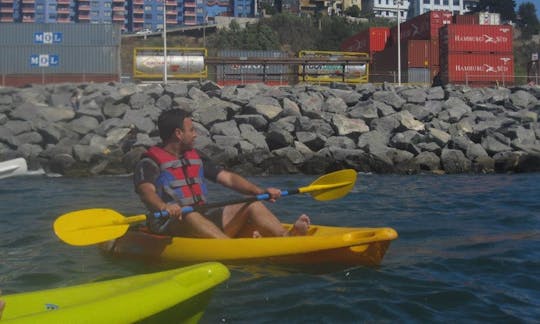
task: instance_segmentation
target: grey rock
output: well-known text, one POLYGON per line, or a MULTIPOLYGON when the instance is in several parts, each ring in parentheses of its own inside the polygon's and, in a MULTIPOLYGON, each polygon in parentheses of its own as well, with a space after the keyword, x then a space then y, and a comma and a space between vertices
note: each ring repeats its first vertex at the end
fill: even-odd
POLYGON ((324 147, 326 143, 327 139, 327 138, 319 134, 311 132, 297 131, 296 136, 297 140, 307 146, 310 150, 314 151, 318 151, 324 147))
POLYGON ((373 94, 373 100, 382 102, 392 107, 397 110, 400 110, 401 108, 407 101, 402 98, 396 93, 393 91, 378 91, 373 94))
POLYGON ((127 104, 122 103, 118 104, 108 103, 103 107, 103 114, 104 114, 106 118, 119 118, 123 116, 130 108, 127 104))
POLYGON ((375 119, 379 117, 377 108, 372 100, 362 101, 357 103, 352 107, 348 108, 347 114, 349 117, 354 118, 361 119, 368 123, 375 119))
POLYGON ((233 120, 229 120, 231 121, 228 121, 216 123, 211 127, 210 132, 211 134, 216 135, 222 135, 235 137, 239 137, 240 135, 240 131, 235 121, 233 120))
POLYGON ((425 102, 427 98, 427 94, 425 89, 422 89, 415 88, 411 89, 405 89, 398 94, 402 97, 409 103, 421 104, 425 102))
POLYGON ((344 114, 348 107, 344 100, 342 98, 336 97, 330 97, 324 102, 323 107, 323 111, 340 114, 344 114))
POLYGON ((301 109, 303 115, 309 118, 318 119, 322 118, 324 98, 320 93, 301 93, 298 97, 298 102, 301 109))
POLYGON ((362 119, 353 119, 347 118, 341 115, 335 115, 332 119, 332 121, 337 130, 337 134, 341 136, 352 134, 361 134, 369 131, 370 129, 362 119))
POLYGON ((442 166, 446 173, 452 174, 461 173, 466 173, 471 171, 471 165, 472 165, 470 160, 466 158, 462 151, 458 150, 447 149, 443 149, 440 157, 442 166))
POLYGON ((429 138, 439 145, 441 147, 445 146, 451 138, 451 135, 443 131, 436 128, 430 128, 428 129, 429 133, 429 138))
POLYGON ((287 98, 283 98, 283 108, 282 115, 287 116, 295 116, 300 117, 301 113, 300 108, 297 103, 287 98))
POLYGON ((245 113, 250 114, 258 114, 264 116, 267 120, 271 121, 277 119, 281 113, 282 113, 283 109, 277 100, 271 97, 256 97, 251 99, 246 107, 245 113))
POLYGON ((437 87, 433 87, 428 89, 427 94, 427 100, 444 100, 445 96, 445 93, 442 87, 438 86, 437 87))
POLYGON ((516 91, 511 94, 510 93, 509 99, 512 105, 517 108, 528 108, 531 106, 536 104, 538 100, 531 94, 529 92, 521 90, 516 91))
POLYGON ((419 170, 424 171, 436 171, 441 169, 441 166, 440 159, 436 154, 432 152, 425 151, 418 154, 418 155, 414 157, 414 162, 418 167, 419 170))
POLYGON ((330 147, 337 147, 345 149, 353 149, 357 148, 355 142, 351 139, 345 136, 332 136, 327 139, 325 146, 330 147))

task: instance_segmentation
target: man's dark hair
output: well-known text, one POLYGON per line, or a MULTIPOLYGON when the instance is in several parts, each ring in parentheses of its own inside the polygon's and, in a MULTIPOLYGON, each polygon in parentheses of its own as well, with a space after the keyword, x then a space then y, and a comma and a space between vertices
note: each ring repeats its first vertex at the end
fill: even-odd
POLYGON ((191 117, 190 113, 180 109, 172 109, 168 110, 164 110, 160 115, 158 119, 158 123, 159 135, 162 141, 165 141, 172 135, 176 128, 183 129, 183 123, 185 118, 191 117))

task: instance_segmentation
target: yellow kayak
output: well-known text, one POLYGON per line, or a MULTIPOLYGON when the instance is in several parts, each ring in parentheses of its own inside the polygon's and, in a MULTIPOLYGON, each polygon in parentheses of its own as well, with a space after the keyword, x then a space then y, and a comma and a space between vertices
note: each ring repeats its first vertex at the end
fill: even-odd
MULTIPOLYGON (((391 228, 360 228, 311 225, 308 235, 304 236, 222 239, 210 239, 174 237, 151 234, 141 230, 131 230, 118 239, 100 244, 101 249, 113 255, 129 257, 150 258, 189 263, 208 261, 237 262, 263 261, 267 262, 290 265, 313 264, 327 264, 353 266, 360 265, 376 265, 380 264, 391 241, 397 238, 397 232, 391 228)), ((291 224, 283 224, 285 228, 290 228, 291 224)))
POLYGON ((166 271, 80 285, 39 291, 7 295, 0 297, 7 303, 0 323, 130 323, 143 321, 158 323, 196 323, 201 317, 211 297, 212 290, 230 276, 228 269, 220 263, 207 263, 166 271))

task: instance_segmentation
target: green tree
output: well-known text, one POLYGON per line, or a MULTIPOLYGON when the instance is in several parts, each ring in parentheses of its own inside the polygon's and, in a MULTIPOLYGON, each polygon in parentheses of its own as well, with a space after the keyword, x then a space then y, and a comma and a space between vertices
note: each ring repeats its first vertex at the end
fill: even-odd
POLYGON ((353 17, 360 17, 361 13, 361 9, 356 5, 354 5, 349 7, 344 11, 345 15, 353 17))
POLYGON ((521 38, 527 40, 531 39, 531 36, 536 34, 540 32, 540 23, 536 14, 536 9, 534 4, 530 2, 526 2, 521 4, 518 9, 518 20, 517 24, 520 29, 522 33, 521 38))
POLYGON ((476 6, 472 11, 475 12, 482 12, 486 11, 494 13, 499 13, 501 16, 501 20, 506 21, 515 21, 516 19, 515 9, 516 4, 514 0, 480 0, 476 6))

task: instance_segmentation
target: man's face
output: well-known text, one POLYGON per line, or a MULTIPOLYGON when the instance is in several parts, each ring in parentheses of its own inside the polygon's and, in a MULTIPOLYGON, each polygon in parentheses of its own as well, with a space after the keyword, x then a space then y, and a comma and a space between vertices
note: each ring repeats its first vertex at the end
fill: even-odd
POLYGON ((187 150, 192 149, 194 146, 194 142, 197 135, 191 118, 185 118, 183 124, 183 128, 181 131, 181 135, 180 139, 182 143, 182 147, 187 150))

